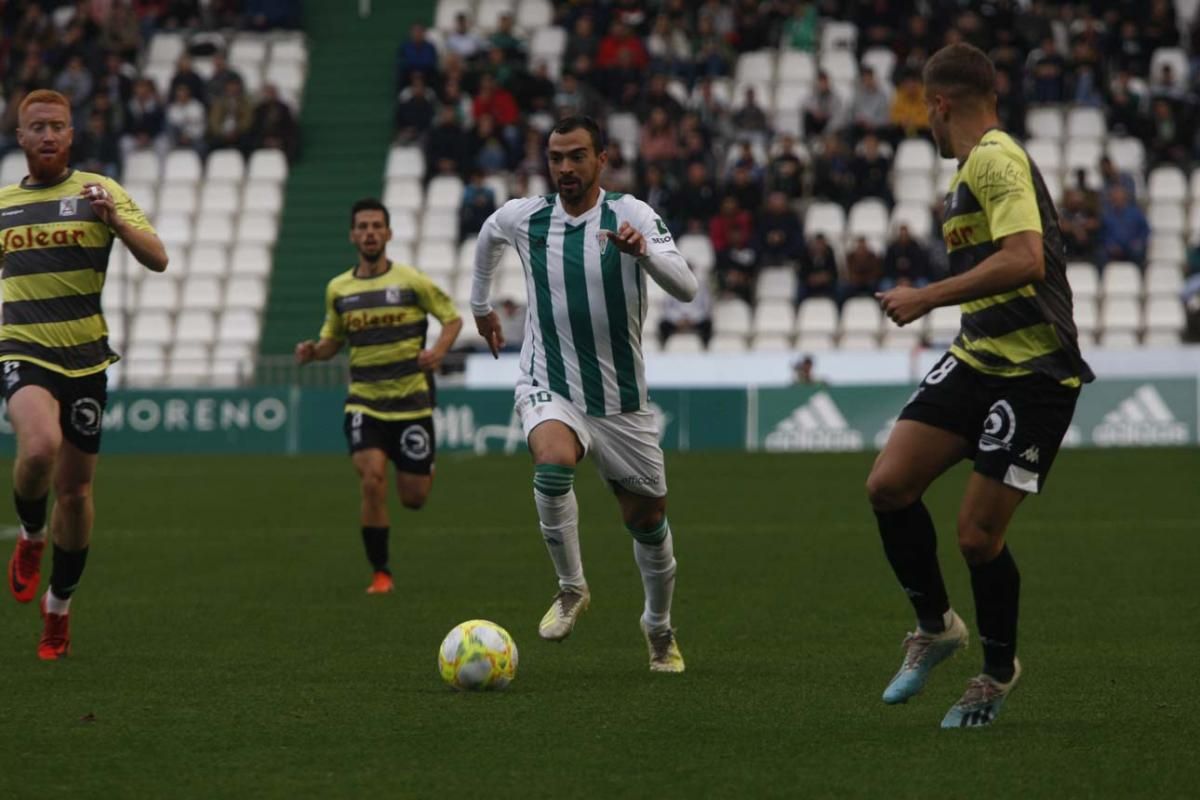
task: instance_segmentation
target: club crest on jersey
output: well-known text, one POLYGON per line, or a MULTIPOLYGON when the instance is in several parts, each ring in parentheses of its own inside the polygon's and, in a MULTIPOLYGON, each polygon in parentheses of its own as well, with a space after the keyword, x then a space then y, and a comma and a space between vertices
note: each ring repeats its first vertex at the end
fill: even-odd
POLYGON ((388 287, 385 291, 385 299, 388 304, 399 304, 401 300, 401 291, 399 287, 388 287))
POLYGON ((78 198, 73 197, 61 198, 59 206, 59 217, 75 216, 77 213, 77 206, 78 198))
POLYGON ((607 231, 602 230, 597 232, 596 237, 599 249, 599 252, 602 256, 606 251, 609 242, 608 241, 609 236, 607 231))

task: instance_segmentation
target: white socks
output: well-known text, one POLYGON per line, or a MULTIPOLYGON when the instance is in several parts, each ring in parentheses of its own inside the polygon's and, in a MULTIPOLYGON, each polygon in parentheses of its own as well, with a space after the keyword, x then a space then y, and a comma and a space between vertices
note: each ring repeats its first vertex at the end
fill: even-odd
POLYGON ((46 538, 46 528, 43 528, 36 533, 32 534, 25 529, 23 525, 20 528, 20 538, 24 540, 35 542, 43 542, 46 538))
POLYGON ((634 557, 641 574, 645 595, 645 603, 642 621, 649 631, 660 630, 670 627, 670 612, 676 572, 676 563, 673 552, 673 541, 668 522, 664 519, 660 530, 666 533, 658 544, 650 544, 639 538, 634 539, 634 557))
POLYGON ((534 496, 540 522, 540 527, 547 549, 555 568, 560 588, 586 592, 587 586, 583 573, 578 528, 578 506, 573 489, 558 495, 547 495, 535 487, 534 496))
POLYGON ((71 601, 71 598, 63 599, 56 597, 53 591, 47 590, 46 595, 46 612, 57 615, 64 615, 68 614, 71 601))

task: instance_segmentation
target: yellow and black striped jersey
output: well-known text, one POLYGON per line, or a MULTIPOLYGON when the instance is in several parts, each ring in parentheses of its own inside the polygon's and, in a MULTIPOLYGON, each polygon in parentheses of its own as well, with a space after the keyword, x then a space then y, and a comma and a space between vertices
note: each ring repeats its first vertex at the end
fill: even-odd
POLYGON ((1065 251, 1057 214, 1042 177, 1026 152, 1008 133, 994 129, 987 132, 956 172, 946 199, 943 229, 952 275, 967 272, 998 251, 1002 238, 1022 231, 1037 231, 1043 235, 1045 278, 1012 291, 963 303, 961 330, 950 350, 957 358, 985 374, 1010 377, 1041 373, 1066 386, 1078 386, 1093 379, 1093 374, 1080 355, 1072 309, 1072 297, 1065 270, 1065 251))
POLYGON ((101 309, 101 295, 114 234, 96 215, 88 201, 79 195, 87 183, 99 183, 109 190, 120 218, 136 229, 154 232, 145 215, 118 183, 102 175, 72 170, 56 183, 40 185, 23 182, 0 188, 0 257, 2 266, 3 324, 0 328, 0 361, 28 361, 74 378, 102 371, 119 358, 108 345, 107 328, 101 309))
POLYGON ((429 383, 416 362, 425 342, 428 313, 444 324, 460 318, 449 297, 423 273, 411 266, 389 263, 388 270, 374 277, 356 278, 355 267, 329 281, 326 293, 326 314, 319 338, 348 342, 350 349, 350 385, 345 407, 347 412, 363 414, 385 420, 405 420, 431 416, 432 402, 429 383))

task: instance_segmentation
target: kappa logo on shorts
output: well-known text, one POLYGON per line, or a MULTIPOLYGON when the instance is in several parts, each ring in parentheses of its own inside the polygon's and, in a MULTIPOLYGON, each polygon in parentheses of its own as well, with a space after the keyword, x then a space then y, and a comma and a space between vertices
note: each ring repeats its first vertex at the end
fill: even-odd
POLYGON ((70 411, 70 421, 75 430, 85 436, 94 436, 100 433, 103 412, 99 402, 93 398, 78 398, 72 403, 70 411))
POLYGON ((1003 399, 994 403, 989 410, 979 442, 979 450, 986 451, 1009 450, 1017 425, 1015 414, 1010 404, 1003 399))
POLYGON ((428 458, 431 452, 431 444, 428 432, 421 425, 411 425, 403 431, 400 438, 401 450, 404 456, 415 461, 420 461, 428 458))
POLYGON ((1037 464, 1039 459, 1039 450, 1036 445, 1032 445, 1024 451, 1020 456, 1022 459, 1031 464, 1037 464))

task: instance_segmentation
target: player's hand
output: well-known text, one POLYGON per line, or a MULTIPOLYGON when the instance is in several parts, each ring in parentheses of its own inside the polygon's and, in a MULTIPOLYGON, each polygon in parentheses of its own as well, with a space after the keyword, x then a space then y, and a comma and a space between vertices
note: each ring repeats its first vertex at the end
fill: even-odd
POLYGON ((922 289, 904 286, 899 286, 885 292, 877 292, 875 296, 885 314, 899 326, 904 326, 920 318, 930 311, 930 307, 925 299, 925 295, 922 289))
POLYGON ((311 340, 307 340, 298 343, 295 347, 295 359, 297 364, 301 366, 311 361, 315 358, 316 348, 316 343, 311 340))
POLYGON ((444 358, 444 354, 434 349, 427 349, 420 352, 417 359, 418 367, 424 372, 436 372, 440 367, 444 358))
POLYGON ((478 333, 487 343, 494 358, 498 358, 501 348, 506 344, 501 331, 500 322, 497 313, 493 311, 486 315, 474 317, 478 333))
POLYGON ((617 232, 604 229, 600 232, 606 234, 610 242, 616 246, 620 251, 629 255, 640 256, 645 255, 646 245, 645 240, 641 233, 627 222, 622 222, 617 232))
POLYGON ((98 183, 86 183, 80 193, 80 196, 89 201, 93 210, 101 222, 112 228, 117 218, 114 200, 110 192, 98 183))

